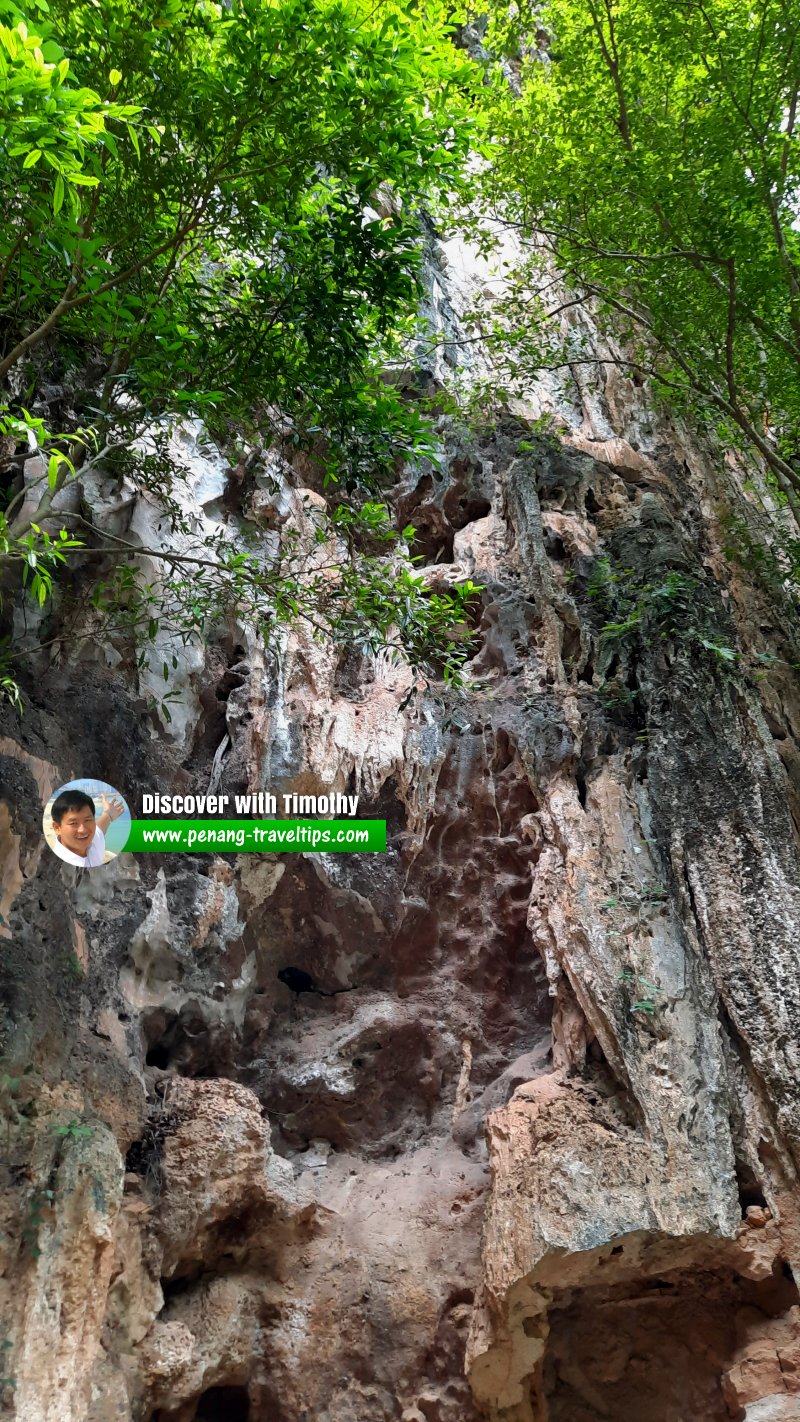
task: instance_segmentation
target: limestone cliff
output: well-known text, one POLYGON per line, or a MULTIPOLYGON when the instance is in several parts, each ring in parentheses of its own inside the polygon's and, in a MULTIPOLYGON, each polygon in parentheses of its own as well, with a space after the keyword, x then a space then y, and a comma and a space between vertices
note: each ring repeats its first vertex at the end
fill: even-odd
MULTIPOLYGON (((399 520, 413 523, 435 587, 467 574, 483 587, 469 695, 435 690, 408 703, 404 668, 334 651, 300 630, 272 657, 240 626, 183 660, 170 724, 147 711, 147 678, 87 639, 79 660, 58 665, 32 649, 24 720, 4 712, 0 748, 2 1159, 0 1279, 5 1414, 22 1422, 566 1422, 800 1418, 798 961, 800 764, 794 609, 725 556, 724 508, 764 531, 771 513, 728 456, 651 405, 648 392, 605 367, 596 379, 583 366, 471 431, 441 418, 442 468, 405 471, 393 497, 399 520), (54 785, 88 772, 122 788, 133 804, 153 788, 357 792, 360 813, 388 821, 386 856, 125 856, 80 880, 43 846, 40 809, 54 785), (327 994, 291 992, 277 974, 299 967, 327 994)), ((427 318, 441 343, 417 379, 446 381, 463 307, 485 279, 463 244, 432 245, 427 318)), ((195 520, 231 524, 225 463, 184 427, 173 450, 195 520)), ((271 527, 305 528, 309 471, 274 459, 239 518, 275 506, 271 527)), ((159 511, 134 495, 121 502, 98 475, 83 495, 116 532, 155 537, 159 511)))

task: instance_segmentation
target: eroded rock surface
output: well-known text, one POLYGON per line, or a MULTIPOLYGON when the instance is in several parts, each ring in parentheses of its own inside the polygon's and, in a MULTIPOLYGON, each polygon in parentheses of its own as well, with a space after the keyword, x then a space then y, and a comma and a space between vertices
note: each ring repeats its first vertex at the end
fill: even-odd
MULTIPOLYGON (((241 626, 181 665, 182 702, 170 729, 144 712, 148 681, 86 649, 79 715, 67 729, 53 712, 70 680, 67 669, 36 664, 22 729, 6 711, 0 741, 2 1016, 4 1166, 0 1271, 7 1411, 24 1422, 561 1422, 785 1419, 800 1415, 798 1320, 798 840, 800 702, 790 665, 793 616, 725 557, 720 500, 757 522, 734 463, 649 408, 645 392, 613 372, 538 385, 491 428, 469 432, 442 418, 443 469, 406 470, 393 496, 399 523, 414 522, 431 587, 469 576, 482 585, 469 695, 436 689, 408 700, 408 671, 295 633, 275 659, 241 626), (87 769, 136 797, 154 789, 358 794, 360 815, 387 819, 387 855, 123 857, 83 880, 40 848, 41 803, 51 787, 87 769)), ((272 539, 323 497, 305 469, 276 455, 246 509, 272 539)), ((456 243, 431 266, 429 316, 450 339, 475 272, 456 243)), ((225 461, 195 468, 194 517, 224 521, 225 461)), ((204 459, 191 427, 180 445, 191 469, 204 459)), ((132 499, 120 534, 153 521, 132 499)), ((112 507, 99 476, 91 498, 112 507)), ((440 361, 420 382, 447 378, 440 361)))

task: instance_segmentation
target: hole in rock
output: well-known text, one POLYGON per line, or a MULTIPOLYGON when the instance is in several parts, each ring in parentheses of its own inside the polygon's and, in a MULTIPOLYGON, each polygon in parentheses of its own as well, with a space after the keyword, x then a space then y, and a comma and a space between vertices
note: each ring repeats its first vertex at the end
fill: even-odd
POLYGON ((576 783, 579 801, 583 809, 586 810, 587 790, 585 771, 581 768, 576 771, 576 783))
POLYGON ((170 1059, 169 1049, 162 1043, 157 1043, 148 1050, 145 1061, 146 1066, 154 1066, 161 1069, 166 1069, 169 1067, 170 1059))
POLYGON ((214 1253, 218 1252, 224 1255, 226 1251, 235 1251, 247 1247, 259 1223, 258 1209, 251 1209, 240 1214, 231 1216, 218 1222, 210 1232, 211 1249, 214 1253))
POLYGON ((176 1114, 164 1106, 163 1099, 149 1107, 142 1135, 130 1145, 126 1154, 126 1171, 142 1176, 146 1183, 156 1189, 160 1188, 161 1172, 161 1159, 165 1139, 174 1132, 177 1120, 176 1114))
POLYGON ((591 517, 595 517, 601 510, 601 506, 590 487, 586 492, 585 501, 585 507, 586 511, 591 517))
POLYGON ((247 1387, 235 1385, 222 1385, 210 1388, 201 1394, 194 1407, 190 1404, 177 1410, 159 1409, 152 1415, 152 1422, 250 1422, 251 1414, 247 1387))
POLYGON ((250 1422, 250 1406, 247 1388, 240 1386, 220 1386, 211 1388, 201 1396, 195 1415, 195 1422, 250 1422))
POLYGON ((146 1065, 162 1070, 171 1070, 183 1076, 198 1078, 226 1075, 230 1071, 233 1035, 226 1026, 206 1021, 197 1003, 186 1003, 179 1014, 162 1008, 153 1009, 143 1014, 140 1020, 144 1041, 146 1065))
POLYGON ((444 520, 438 509, 430 512, 421 512, 414 518, 415 534, 412 545, 412 555, 421 557, 423 564, 452 563, 454 554, 454 531, 444 520))
MULTIPOLYGON (((359 800, 358 818, 383 820, 386 822, 387 846, 391 847, 407 827, 407 809, 400 796, 398 784, 395 778, 391 776, 383 785, 377 796, 373 798, 362 794, 359 800)), ((357 794, 354 777, 353 782, 348 784, 347 793, 357 794)))
POLYGON ((572 626, 564 626, 562 636, 562 647, 561 651, 562 659, 565 668, 577 666, 581 658, 581 644, 580 629, 572 626))
POLYGON ((299 995, 305 993, 318 993, 319 989, 311 975, 305 970, 292 965, 288 965, 280 969, 276 975, 278 980, 284 984, 294 994, 299 995))
POLYGON ((454 529, 461 530, 470 524, 487 516, 491 510, 491 505, 488 499, 477 496, 470 497, 466 492, 461 492, 455 500, 450 497, 452 490, 444 498, 444 510, 454 529))
POLYGON ((495 750, 491 765, 493 774, 499 774, 513 766, 516 756, 516 747, 506 731, 502 728, 497 731, 495 739, 495 750))
POLYGON ((546 529, 544 533, 544 546, 546 554, 555 561, 561 562, 566 561, 568 554, 563 539, 551 530, 546 529))
POLYGON ((195 1286, 199 1277, 199 1269, 194 1272, 172 1279, 161 1278, 160 1283, 164 1302, 162 1312, 174 1301, 184 1295, 195 1286))
POLYGON ((744 1218, 748 1208, 754 1207, 766 1208, 767 1202, 759 1182, 751 1168, 743 1161, 736 1159, 736 1174, 739 1198, 742 1216, 744 1218))

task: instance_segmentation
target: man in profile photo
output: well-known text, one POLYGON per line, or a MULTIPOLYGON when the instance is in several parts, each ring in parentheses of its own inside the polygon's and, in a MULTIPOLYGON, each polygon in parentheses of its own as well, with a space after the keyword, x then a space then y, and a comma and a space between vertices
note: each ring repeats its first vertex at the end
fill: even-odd
POLYGON ((103 814, 97 820, 95 801, 82 790, 70 789, 60 793, 53 802, 51 809, 53 827, 58 843, 52 846, 56 854, 66 862, 84 868, 92 868, 103 864, 106 854, 105 833, 111 822, 124 813, 125 807, 121 799, 104 794, 100 796, 103 814))

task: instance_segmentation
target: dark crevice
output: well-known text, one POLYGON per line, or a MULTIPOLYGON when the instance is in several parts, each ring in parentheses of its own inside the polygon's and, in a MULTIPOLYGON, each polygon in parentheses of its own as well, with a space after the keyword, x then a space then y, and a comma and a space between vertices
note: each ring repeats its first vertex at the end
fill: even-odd
POLYGON ((158 1194, 161 1184, 161 1160, 165 1138, 176 1129, 177 1117, 175 1112, 169 1109, 159 1100, 149 1107, 147 1123, 140 1137, 131 1144, 126 1154, 125 1164, 126 1172, 141 1176, 147 1186, 154 1194, 158 1194))
POLYGON ((477 497, 470 497, 464 493, 460 494, 457 499, 450 499, 451 490, 444 500, 444 510, 453 528, 458 531, 483 518, 487 517, 491 509, 491 505, 488 499, 477 497))
POLYGON ((753 1207, 765 1208, 768 1204, 760 1183, 751 1168, 744 1162, 737 1158, 735 1164, 736 1175, 741 1213, 744 1219, 748 1208, 753 1207))
POLYGON ((564 562, 567 558, 567 551, 563 539, 551 530, 545 528, 543 540, 544 548, 547 555, 556 562, 564 562))
MULTIPOLYGON (((359 799, 358 816, 364 819, 376 819, 386 821, 387 848, 393 848, 406 829, 408 816, 406 806, 401 798, 397 781, 393 776, 385 781, 376 797, 370 798, 362 794, 359 799)), ((352 794, 358 793, 354 775, 347 785, 347 793, 352 794)))
POLYGON ((500 774, 512 766, 516 758, 516 748, 508 734, 505 730, 499 729, 496 734, 495 741, 495 750, 491 765, 492 772, 496 775, 500 774))
POLYGON ((415 534, 411 548, 412 556, 421 558, 423 564, 452 564, 454 553, 454 530, 445 524, 438 511, 429 514, 421 513, 415 522, 415 534))
POLYGON ((146 1066, 154 1066, 166 1070, 170 1064, 170 1054, 169 1050, 162 1042, 158 1042, 148 1050, 145 1060, 146 1066))
POLYGON ((331 989, 324 989, 319 987, 309 973, 302 969, 291 965, 280 969, 276 974, 277 978, 295 994, 299 996, 303 994, 312 994, 322 997, 332 997, 342 993, 356 991, 357 985, 348 986, 331 989))
POLYGON ((250 1422, 250 1406, 247 1388, 240 1386, 219 1386, 208 1389, 201 1397, 195 1415, 195 1422, 250 1422))
POLYGON ((147 1067, 170 1071, 177 1075, 199 1079, 226 1076, 233 1070, 233 1037, 229 1029, 222 1025, 207 1021, 196 1003, 186 1003, 179 1013, 161 1008, 152 1009, 142 1015, 141 1024, 145 1047, 145 1063, 147 1067))
POLYGON ((251 1414, 248 1387, 241 1385, 228 1384, 210 1387, 200 1395, 193 1410, 188 1412, 185 1405, 176 1410, 161 1408, 152 1414, 151 1422, 195 1422, 250 1422, 251 1414))
POLYGON ((195 1275, 184 1275, 176 1279, 161 1278, 160 1283, 163 1298, 162 1313, 173 1303, 195 1287, 201 1275, 199 1267, 195 1275))
POLYGON ((601 512, 601 505, 596 498, 592 489, 588 488, 585 495, 584 506, 587 513, 590 517, 594 518, 597 514, 601 512))

